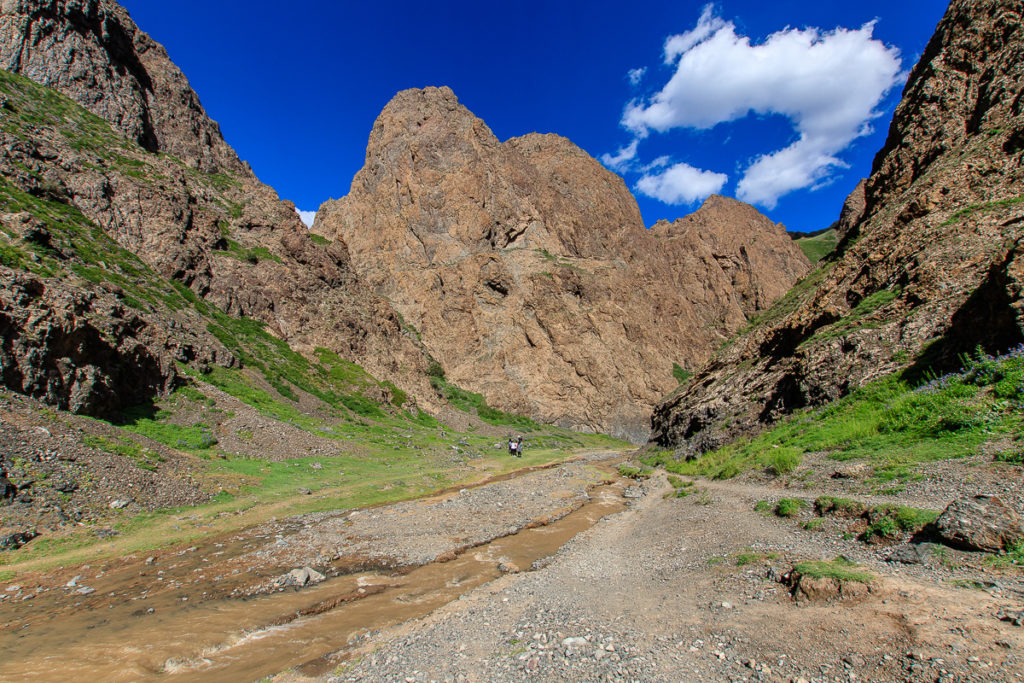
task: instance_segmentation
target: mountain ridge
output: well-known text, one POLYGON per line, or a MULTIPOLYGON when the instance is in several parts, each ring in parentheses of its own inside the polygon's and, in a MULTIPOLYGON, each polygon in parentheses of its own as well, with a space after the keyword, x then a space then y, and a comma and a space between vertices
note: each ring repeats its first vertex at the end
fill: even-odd
MULTIPOLYGON (((356 270, 415 327, 428 351, 443 364, 449 377, 503 409, 573 428, 613 432, 638 441, 645 437, 649 407, 674 388, 673 363, 695 366, 707 358, 712 346, 746 322, 747 315, 781 294, 808 264, 780 227, 734 199, 718 216, 722 231, 735 235, 719 258, 701 240, 712 235, 708 223, 681 236, 644 228, 636 202, 622 181, 566 138, 532 133, 502 142, 444 86, 399 92, 372 125, 365 162, 344 199, 328 201, 318 211, 312 231, 347 244, 356 270), (741 214, 752 234, 744 236, 727 221, 741 214)), ((715 198, 693 215, 706 216, 727 200, 715 198)))

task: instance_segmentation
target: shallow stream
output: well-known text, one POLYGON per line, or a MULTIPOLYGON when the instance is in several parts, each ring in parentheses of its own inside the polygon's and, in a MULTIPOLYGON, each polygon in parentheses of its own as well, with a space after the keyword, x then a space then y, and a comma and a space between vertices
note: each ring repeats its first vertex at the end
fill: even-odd
POLYGON ((0 680, 51 681, 126 681, 161 679, 199 681, 254 680, 291 668, 310 675, 328 672, 346 658, 363 634, 425 615, 498 576, 511 565, 526 570, 607 515, 623 509, 622 482, 596 487, 582 507, 547 525, 528 528, 466 551, 448 562, 435 562, 406 571, 352 571, 300 590, 292 589, 245 598, 228 595, 247 575, 215 576, 217 565, 250 549, 255 538, 237 536, 177 552, 172 561, 162 560, 159 569, 139 561, 123 563, 81 582, 96 591, 77 600, 76 588, 51 590, 36 597, 33 605, 5 603, 0 623, 7 622, 0 636, 0 680))

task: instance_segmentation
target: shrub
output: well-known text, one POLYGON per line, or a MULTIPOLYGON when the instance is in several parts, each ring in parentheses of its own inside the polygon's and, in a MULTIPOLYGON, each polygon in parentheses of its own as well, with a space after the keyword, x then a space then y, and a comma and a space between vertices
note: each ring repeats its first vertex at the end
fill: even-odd
POLYGON ((894 539, 898 537, 901 531, 913 534, 938 518, 940 513, 936 511, 920 509, 897 505, 883 505, 872 508, 869 512, 869 525, 863 535, 864 540, 870 540, 876 537, 886 539, 894 539))
POLYGON ((682 384, 689 380, 693 375, 693 373, 683 368, 677 363, 673 363, 672 375, 681 384, 682 384))
POLYGON ((846 517, 858 517, 865 513, 867 508, 864 504, 858 501, 845 498, 830 496, 821 496, 814 501, 815 512, 820 515, 831 514, 846 517))
POLYGON ((793 498, 781 498, 778 502, 775 508, 775 514, 780 517, 793 517, 799 514, 800 512, 807 504, 804 500, 793 498))
POLYGON ((639 478, 642 472, 641 467, 623 463, 618 466, 618 472, 621 476, 629 478, 639 478))
POLYGON ((1011 464, 1024 465, 1024 448, 1018 445, 1011 449, 999 452, 995 454, 994 459, 996 461, 1009 463, 1011 464))

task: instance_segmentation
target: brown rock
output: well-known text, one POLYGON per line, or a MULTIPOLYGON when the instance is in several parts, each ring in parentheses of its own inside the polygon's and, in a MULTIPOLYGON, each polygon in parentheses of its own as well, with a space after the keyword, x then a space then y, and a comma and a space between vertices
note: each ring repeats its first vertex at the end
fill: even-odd
POLYGON ((355 269, 417 329, 428 352, 445 366, 447 379, 483 395, 491 405, 576 429, 609 431, 638 441, 647 437, 650 406, 679 384, 672 376, 673 362, 696 368, 721 340, 778 297, 807 267, 807 261, 783 231, 749 206, 715 196, 691 217, 645 230, 636 203, 621 180, 563 137, 532 134, 502 142, 445 87, 400 92, 379 116, 371 132, 365 164, 344 199, 323 204, 313 230, 346 243, 355 269))
POLYGON ((1024 341, 1024 205, 1019 201, 1024 179, 1024 111, 1021 106, 1024 77, 1024 39, 1019 2, 1009 0, 953 1, 910 78, 865 190, 863 215, 838 246, 835 259, 824 263, 759 320, 759 324, 726 346, 685 388, 656 407, 652 423, 655 441, 699 453, 758 429, 799 408, 830 402, 865 384, 907 366, 928 345, 928 358, 912 369, 911 378, 929 370, 938 374, 958 368, 961 355, 981 346, 988 352, 1002 352, 1024 341), (854 316, 849 314, 863 301, 874 303, 854 316))
MULTIPOLYGON (((115 282, 133 281, 161 291, 140 303, 145 355, 171 363, 237 363, 207 329, 210 320, 173 311, 160 303, 175 281, 188 287, 194 295, 231 316, 245 316, 267 323, 268 330, 304 352, 321 345, 363 365, 368 371, 437 406, 424 375, 428 360, 414 342, 403 334, 396 311, 356 279, 344 243, 314 244, 293 208, 242 166, 202 111, 195 94, 162 49, 132 24, 125 11, 108 0, 28 2, 11 1, 0 5, 0 57, 13 68, 76 99, 117 127, 113 131, 63 98, 8 73, 0 84, 6 92, 5 129, 0 134, 0 173, 12 189, 49 203, 50 211, 69 212, 81 234, 113 239, 124 252, 104 243, 102 259, 67 234, 53 235, 31 211, 1 215, 6 233, 23 242, 51 247, 64 263, 63 282, 45 282, 47 291, 104 290, 125 301, 140 297, 115 282), (69 283, 71 271, 93 268, 92 284, 69 283)), ((5 385, 66 407, 77 404, 88 413, 99 395, 123 395, 126 400, 141 397, 135 390, 116 391, 109 375, 96 371, 85 358, 75 361, 75 377, 45 389, 30 375, 7 372, 5 385)), ((159 380, 142 382, 148 390, 167 390, 174 376, 161 371, 159 380)), ((25 309, 12 313, 13 326, 30 320, 25 309)), ((95 315, 87 310, 76 325, 95 315)), ((35 373, 47 374, 43 360, 35 373)))
POLYGON ((866 203, 865 193, 866 179, 861 179, 845 200, 840 215, 839 219, 835 225, 837 240, 841 242, 849 236, 859 223, 864 214, 866 203))
POLYGON ((125 9, 110 0, 5 0, 0 7, 0 66, 62 92, 107 122, 146 150, 171 153, 196 168, 211 172, 223 171, 252 176, 223 138, 218 125, 209 119, 184 75, 170 60, 164 48, 136 27, 125 9))
POLYGON ((1024 539, 1024 524, 1018 514, 999 497, 986 495, 977 495, 972 498, 963 498, 950 503, 933 525, 940 539, 946 544, 968 550, 991 552, 999 552, 1024 539))

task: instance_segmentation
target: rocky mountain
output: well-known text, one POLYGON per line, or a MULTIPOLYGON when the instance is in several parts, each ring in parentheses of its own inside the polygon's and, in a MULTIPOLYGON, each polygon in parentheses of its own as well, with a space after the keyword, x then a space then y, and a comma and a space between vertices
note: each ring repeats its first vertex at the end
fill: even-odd
MULTIPOLYGON (((319 346, 362 364, 371 372, 432 400, 425 375, 428 359, 405 333, 393 308, 357 281, 344 244, 312 239, 291 206, 257 180, 226 143, 163 48, 138 29, 124 10, 109 0, 4 2, 0 10, 0 59, 8 70, 0 73, 0 185, 3 267, 0 271, 3 381, 7 387, 80 412, 107 416, 175 385, 180 362, 200 369, 253 363, 242 351, 238 321, 242 316, 266 326, 255 334, 266 347, 275 338, 308 355, 319 346)), ((285 388, 280 368, 266 367, 266 373, 285 388)))
POLYGON ((909 78, 883 148, 864 187, 863 208, 857 206, 856 192, 844 213, 838 250, 757 320, 757 324, 719 351, 688 385, 657 407, 653 421, 654 437, 660 444, 678 446, 680 454, 698 454, 802 407, 831 401, 878 377, 904 369, 910 379, 928 371, 939 374, 958 365, 960 355, 980 347, 990 352, 1004 351, 1024 341, 1022 254, 1024 231, 1024 45, 1021 3, 1009 0, 954 0, 909 78))
POLYGON ((645 230, 635 201, 621 180, 564 137, 532 134, 502 142, 445 87, 400 92, 383 110, 370 133, 365 165, 356 176, 347 197, 322 205, 312 231, 347 244, 356 273, 392 302, 450 378, 501 408, 577 429, 608 431, 637 440, 647 437, 650 407, 678 384, 672 369, 699 367, 722 340, 747 323, 748 317, 772 304, 809 265, 784 231, 750 207, 722 197, 712 197, 693 216, 645 230))
POLYGON ((108 0, 14 0, 3 3, 0 13, 0 67, 62 92, 109 123, 117 130, 147 151, 171 154, 197 170, 252 175, 224 140, 217 124, 209 119, 183 73, 171 62, 164 48, 135 26, 125 9, 108 0))

